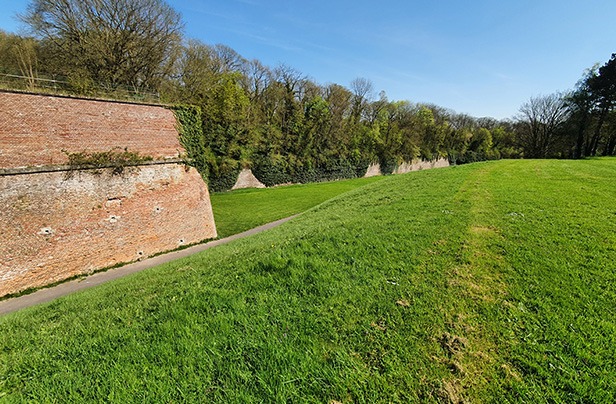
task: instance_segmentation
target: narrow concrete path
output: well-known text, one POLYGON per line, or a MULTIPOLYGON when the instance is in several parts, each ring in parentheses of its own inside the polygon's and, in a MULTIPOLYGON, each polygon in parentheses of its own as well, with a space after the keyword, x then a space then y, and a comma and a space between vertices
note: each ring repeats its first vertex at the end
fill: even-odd
POLYGON ((85 277, 62 283, 52 287, 40 289, 32 293, 25 295, 0 301, 0 315, 7 314, 28 307, 53 300, 60 297, 105 283, 109 281, 159 265, 195 254, 226 243, 253 235, 278 226, 298 216, 294 215, 249 230, 229 237, 193 246, 185 249, 164 254, 129 264, 85 277))

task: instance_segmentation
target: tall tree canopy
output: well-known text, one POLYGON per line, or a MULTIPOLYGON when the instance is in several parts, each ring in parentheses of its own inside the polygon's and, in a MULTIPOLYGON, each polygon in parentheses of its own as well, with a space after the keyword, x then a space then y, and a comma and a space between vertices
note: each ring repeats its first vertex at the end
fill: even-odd
MULTIPOLYGON (((595 101, 598 114, 598 118, 591 144, 590 154, 595 155, 598 149, 600 140, 602 136, 602 130, 609 114, 613 112, 616 105, 616 52, 611 56, 610 60, 600 67, 597 74, 590 75, 587 79, 587 87, 591 97, 595 101)), ((605 154, 613 155, 616 147, 616 137, 613 132, 606 135, 605 154)))
POLYGON ((547 96, 533 97, 521 106, 520 113, 517 118, 515 134, 518 145, 523 149, 525 157, 538 158, 580 158, 600 155, 607 156, 616 154, 616 54, 612 54, 611 58, 602 66, 598 64, 588 70, 577 84, 574 90, 566 94, 555 93, 547 96))
POLYGON ((58 70, 62 67, 66 76, 86 87, 91 84, 102 85, 113 89, 122 86, 130 86, 136 89, 156 88, 162 78, 170 73, 178 51, 183 27, 180 15, 162 0, 32 0, 25 14, 19 17, 30 27, 33 34, 53 48, 53 53, 56 57, 58 70))
POLYGON ((562 127, 568 118, 568 110, 561 94, 552 94, 547 96, 533 97, 521 106, 518 118, 520 130, 519 131, 519 141, 524 150, 525 157, 534 158, 543 158, 550 157, 556 144, 558 136, 558 132, 562 127))

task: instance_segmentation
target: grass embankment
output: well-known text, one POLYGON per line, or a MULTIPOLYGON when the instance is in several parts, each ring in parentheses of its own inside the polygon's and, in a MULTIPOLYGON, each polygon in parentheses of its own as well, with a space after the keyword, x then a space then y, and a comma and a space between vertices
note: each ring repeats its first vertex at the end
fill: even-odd
POLYGON ((0 318, 0 394, 4 400, 150 402, 410 402, 466 399, 475 402, 616 402, 616 308, 616 159, 582 161, 500 161, 394 176, 333 199, 276 229, 91 290, 0 318))
POLYGON ((356 179, 316 183, 291 185, 264 189, 248 189, 216 193, 211 193, 211 201, 215 217, 216 224, 219 237, 225 237, 235 234, 287 217, 303 212, 329 199, 362 186, 381 180, 386 177, 369 177, 356 179))

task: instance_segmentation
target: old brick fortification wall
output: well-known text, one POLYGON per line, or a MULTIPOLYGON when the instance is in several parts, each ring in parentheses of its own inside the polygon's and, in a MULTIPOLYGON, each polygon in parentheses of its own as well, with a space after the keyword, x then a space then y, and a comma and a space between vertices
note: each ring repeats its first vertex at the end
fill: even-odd
POLYGON ((178 137, 175 118, 171 110, 158 106, 134 104, 7 92, 0 91, 0 168, 28 167, 33 166, 64 164, 67 160, 66 152, 106 152, 113 148, 128 149, 157 159, 178 157, 182 149, 178 137))
POLYGON ((216 237, 216 231, 207 187, 198 173, 175 160, 165 160, 182 154, 173 113, 164 107, 14 93, 0 92, 0 233, 0 296, 44 285, 118 264, 143 258, 164 251, 216 237), (114 174, 110 169, 67 171, 65 152, 108 151, 115 147, 154 157, 154 162, 135 167, 128 167, 120 174, 114 174))
POLYGON ((418 171, 428 169, 449 167, 450 165, 448 159, 442 158, 438 158, 440 159, 430 161, 426 160, 414 160, 411 162, 405 162, 401 164, 395 169, 394 174, 402 174, 407 173, 413 171, 418 171))
MULTIPOLYGON (((437 168, 442 168, 450 166, 448 159, 444 158, 440 158, 435 160, 414 160, 410 162, 404 162, 396 167, 392 174, 404 174, 409 172, 437 168)), ((375 176, 382 175, 379 163, 372 163, 368 168, 364 177, 370 177, 375 176)))

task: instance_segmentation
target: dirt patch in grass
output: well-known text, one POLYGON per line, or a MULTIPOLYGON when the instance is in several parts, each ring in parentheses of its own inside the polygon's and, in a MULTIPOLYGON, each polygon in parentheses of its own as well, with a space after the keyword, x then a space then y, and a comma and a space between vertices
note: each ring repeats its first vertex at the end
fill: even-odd
POLYGON ((462 388, 457 382, 453 381, 443 381, 441 389, 438 392, 438 397, 446 403, 451 404, 462 404, 467 402, 463 397, 461 392, 462 388))

